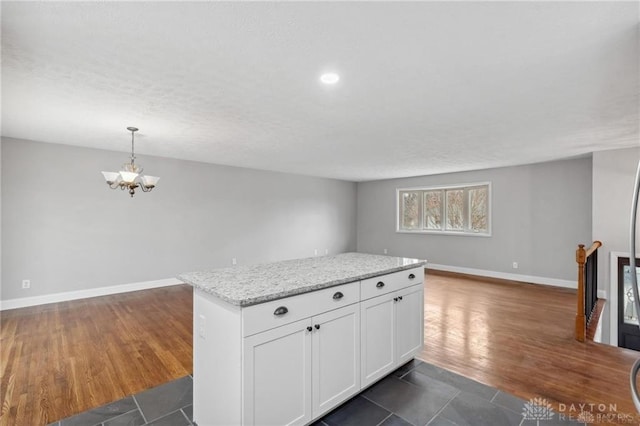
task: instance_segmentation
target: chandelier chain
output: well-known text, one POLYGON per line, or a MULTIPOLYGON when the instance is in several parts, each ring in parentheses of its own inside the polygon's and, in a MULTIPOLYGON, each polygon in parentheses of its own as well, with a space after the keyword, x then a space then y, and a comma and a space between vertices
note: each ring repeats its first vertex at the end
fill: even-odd
POLYGON ((127 129, 131 131, 132 139, 131 146, 132 144, 131 153, 131 162, 132 166, 134 166, 136 157, 135 158, 134 143, 134 135, 135 133, 138 129, 134 127, 128 127, 127 129))

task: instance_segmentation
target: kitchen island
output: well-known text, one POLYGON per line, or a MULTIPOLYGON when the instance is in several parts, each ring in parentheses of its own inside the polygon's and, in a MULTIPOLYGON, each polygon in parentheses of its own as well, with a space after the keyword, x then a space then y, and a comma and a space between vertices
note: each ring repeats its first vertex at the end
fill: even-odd
POLYGON ((353 253, 319 257, 180 274, 178 278, 194 287, 194 420, 200 426, 229 425, 267 425, 308 424, 388 374, 420 352, 423 345, 424 292, 423 285, 425 260, 353 253))

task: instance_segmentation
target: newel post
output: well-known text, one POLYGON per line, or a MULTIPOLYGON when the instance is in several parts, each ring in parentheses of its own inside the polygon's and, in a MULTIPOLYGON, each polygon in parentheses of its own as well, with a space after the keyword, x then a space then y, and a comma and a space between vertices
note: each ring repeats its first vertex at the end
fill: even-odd
POLYGON ((577 304, 577 312, 575 320, 575 335, 577 340, 581 342, 585 342, 586 326, 585 308, 584 305, 585 301, 584 292, 585 291, 584 284, 584 267, 586 260, 586 251, 584 248, 584 244, 579 244, 578 248, 576 251, 576 261, 578 264, 578 281, 577 304))

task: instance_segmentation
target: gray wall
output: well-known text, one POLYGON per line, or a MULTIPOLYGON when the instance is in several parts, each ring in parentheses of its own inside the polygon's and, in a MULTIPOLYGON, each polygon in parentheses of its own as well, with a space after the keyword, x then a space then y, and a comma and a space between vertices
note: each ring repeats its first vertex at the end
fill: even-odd
POLYGON ((125 192, 108 190, 100 171, 118 169, 129 154, 4 138, 2 142, 2 275, 1 300, 169 278, 181 272, 225 266, 230 266, 233 256, 242 264, 312 256, 317 248, 322 255, 327 248, 330 254, 356 250, 356 183, 307 177, 154 157, 139 156, 138 161, 149 174, 162 177, 153 193, 139 193, 132 199, 125 192), (31 279, 31 290, 21 290, 21 279, 31 279))
POLYGON ((1 169, 2 161, 2 139, 0 136, 0 300, 2 295, 2 273, 3 269, 2 264, 2 243, 1 245, 2 237, 2 185, 2 167, 1 169))
MULTIPOLYGON (((636 170, 640 156, 640 148, 613 150, 593 153, 593 239, 602 241, 603 245, 598 254, 598 280, 599 288, 607 291, 607 297, 611 300, 617 300, 617 292, 610 292, 610 252, 617 252, 629 253, 630 214, 634 181, 636 170)), ((607 302, 603 319, 603 342, 610 342, 610 304, 607 302)), ((640 232, 636 239, 640 239, 640 232)))
POLYGON ((578 243, 590 244, 591 235, 591 157, 521 166, 431 176, 358 183, 358 207, 357 232, 358 252, 382 253, 384 248, 390 250, 388 254, 424 258, 436 264, 565 280, 576 280, 575 251, 578 243), (492 237, 396 233, 396 188, 405 187, 457 184, 492 181, 492 237), (511 269, 514 261, 519 262, 519 270, 511 269))

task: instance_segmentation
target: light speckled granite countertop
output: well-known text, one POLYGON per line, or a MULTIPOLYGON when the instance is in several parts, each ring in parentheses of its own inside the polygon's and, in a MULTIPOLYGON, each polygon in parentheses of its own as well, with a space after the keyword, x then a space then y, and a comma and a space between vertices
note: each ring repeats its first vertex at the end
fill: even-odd
POLYGON ((338 255, 307 258, 270 263, 222 268, 209 271, 182 273, 177 278, 205 292, 213 295, 233 305, 248 306, 350 282, 425 265, 428 261, 416 259, 355 253, 346 253, 338 255))

